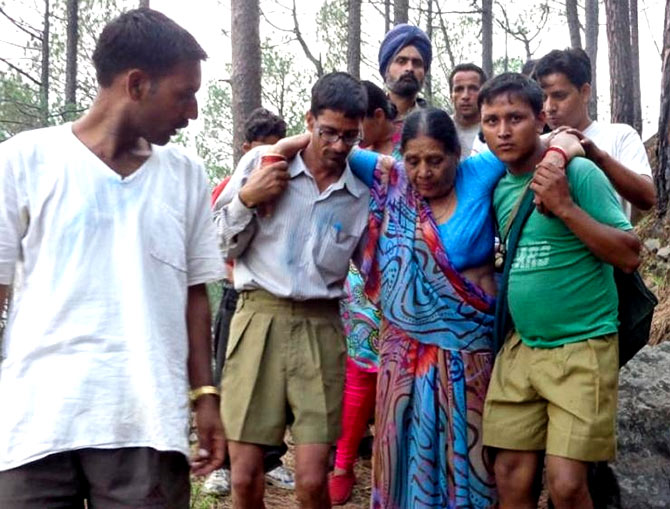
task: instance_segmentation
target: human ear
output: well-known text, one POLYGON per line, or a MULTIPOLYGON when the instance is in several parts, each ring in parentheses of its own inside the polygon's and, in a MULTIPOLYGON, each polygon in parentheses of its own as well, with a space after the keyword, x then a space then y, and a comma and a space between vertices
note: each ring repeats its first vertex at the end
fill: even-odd
POLYGON ((312 133, 315 120, 314 116, 311 111, 308 111, 305 116, 307 126, 307 130, 312 133))
POLYGON ((582 97, 583 102, 586 104, 589 102, 591 93, 591 84, 587 83, 584 83, 580 89, 580 93, 582 97))
POLYGON ((132 69, 127 72, 125 81, 126 87, 126 92, 131 99, 136 101, 142 99, 151 87, 150 77, 143 71, 139 69, 132 69))
POLYGON ((540 111, 540 112, 536 117, 536 131, 538 134, 542 134, 544 130, 544 128, 546 124, 546 114, 544 110, 544 109, 540 111))

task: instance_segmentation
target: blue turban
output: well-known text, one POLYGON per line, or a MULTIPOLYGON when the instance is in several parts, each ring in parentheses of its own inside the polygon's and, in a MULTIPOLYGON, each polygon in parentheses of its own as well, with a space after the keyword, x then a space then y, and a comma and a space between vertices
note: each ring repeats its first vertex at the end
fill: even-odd
POLYGON ((424 31, 415 26, 403 23, 396 26, 387 33, 384 38, 380 47, 378 59, 379 61, 379 71, 382 77, 385 78, 386 72, 391 61, 400 50, 407 46, 411 45, 415 47, 422 56, 426 71, 430 68, 432 57, 432 49, 430 40, 424 31))

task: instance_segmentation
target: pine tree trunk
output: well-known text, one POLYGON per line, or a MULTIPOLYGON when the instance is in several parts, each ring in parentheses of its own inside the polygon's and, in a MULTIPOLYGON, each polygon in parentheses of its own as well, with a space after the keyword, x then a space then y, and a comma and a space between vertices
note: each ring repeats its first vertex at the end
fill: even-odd
POLYGON ((409 5, 409 0, 395 0, 394 5, 394 25, 397 25, 401 23, 408 23, 409 5))
POLYGON ((566 10, 566 16, 570 35, 571 47, 574 48, 582 48, 581 42, 580 27, 578 11, 577 0, 565 0, 566 10))
POLYGON ((385 18, 384 20, 385 24, 385 28, 384 32, 386 33, 390 30, 391 24, 391 0, 384 0, 384 14, 385 18))
POLYGON ((641 136, 642 132, 641 94, 640 85, 640 69, 639 52, 638 29, 638 4, 637 0, 629 0, 630 24, 631 58, 631 64, 630 71, 632 75, 632 87, 633 93, 631 97, 633 104, 633 126, 641 136))
MULTIPOLYGON (((433 0, 427 0, 427 8, 426 33, 428 37, 432 43, 433 35, 433 0)), ((430 69, 426 73, 424 84, 424 92, 426 101, 431 105, 433 100, 432 97, 433 96, 432 89, 432 77, 430 69)))
POLYGON ((597 73, 596 75, 597 63, 599 22, 599 9, 598 0, 586 0, 585 3, 585 50, 591 62, 592 79, 591 86, 591 95, 589 103, 589 112, 592 119, 597 119, 597 103, 598 99, 597 92, 597 73))
POLYGON ((348 0, 347 46, 347 72, 356 78, 360 78, 361 44, 361 0, 348 0))
POLYGON ((40 102, 41 125, 46 127, 49 123, 49 89, 50 85, 49 74, 49 66, 50 60, 49 56, 50 44, 50 7, 49 0, 44 0, 43 30, 42 35, 41 57, 40 102))
POLYGON ((72 120, 75 115, 76 105, 77 75, 78 25, 78 0, 67 0, 67 30, 66 53, 65 88, 65 115, 66 120, 72 120))
POLYGON ((482 0, 482 68, 489 78, 493 76, 493 58, 492 54, 493 36, 493 14, 492 10, 493 0, 482 0))
POLYGON ((666 215, 670 198, 670 3, 666 3, 663 39, 662 63, 661 98, 658 134, 658 145, 657 149, 658 169, 654 177, 658 196, 658 214, 662 217, 666 215))
POLYGON ((609 53, 611 111, 611 121, 617 123, 625 123, 632 126, 634 122, 634 108, 631 99, 633 95, 633 82, 631 70, 631 63, 632 57, 631 53, 629 21, 629 0, 605 0, 605 4, 607 19, 607 32, 609 53))
POLYGON ((259 0, 231 0, 231 35, 232 57, 232 73, 231 77, 233 121, 233 152, 234 166, 238 162, 242 154, 242 145, 244 141, 244 124, 250 113, 255 109, 261 106, 261 59, 259 25, 260 21, 259 0))

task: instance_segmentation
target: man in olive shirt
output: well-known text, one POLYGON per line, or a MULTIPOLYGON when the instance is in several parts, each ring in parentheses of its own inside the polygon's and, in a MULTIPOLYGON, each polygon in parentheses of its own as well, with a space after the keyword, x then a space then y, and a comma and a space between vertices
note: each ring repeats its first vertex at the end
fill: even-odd
POLYGON ((494 78, 481 89, 479 98, 484 136, 490 148, 509 168, 494 192, 494 208, 499 225, 505 225, 528 185, 544 214, 534 209, 523 230, 509 276, 507 299, 516 330, 506 341, 496 361, 486 401, 484 416, 484 444, 498 449, 494 465, 501 509, 536 508, 532 487, 541 452, 546 450, 548 486, 555 508, 592 508, 587 485, 587 462, 611 460, 614 456, 618 369, 617 316, 618 301, 612 265, 630 273, 638 266, 640 245, 608 179, 591 161, 575 157, 564 172, 548 164, 535 168, 546 148, 539 136, 545 121, 542 111, 542 92, 538 85, 519 74, 507 73, 494 78))

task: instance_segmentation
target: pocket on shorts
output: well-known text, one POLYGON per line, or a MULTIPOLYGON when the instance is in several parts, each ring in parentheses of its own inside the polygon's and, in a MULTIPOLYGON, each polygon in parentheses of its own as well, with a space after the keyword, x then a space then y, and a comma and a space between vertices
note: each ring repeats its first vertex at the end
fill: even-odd
MULTIPOLYGON (((325 380, 331 383, 343 383, 345 373, 347 350, 346 339, 343 328, 339 320, 333 320, 328 323, 327 327, 331 330, 332 335, 329 339, 329 345, 325 344, 321 344, 321 354, 328 361, 329 367, 323 374, 325 380)), ((325 360, 322 357, 322 362, 325 360)))
MULTIPOLYGON (((254 314, 253 312, 242 312, 236 311, 231 321, 229 336, 226 352, 226 360, 230 359, 236 349, 249 326, 254 314)), ((240 306, 238 304, 238 311, 240 306)))

